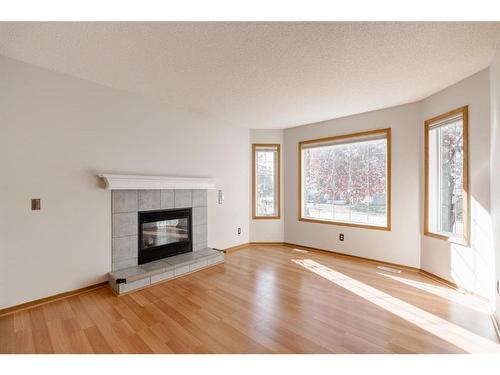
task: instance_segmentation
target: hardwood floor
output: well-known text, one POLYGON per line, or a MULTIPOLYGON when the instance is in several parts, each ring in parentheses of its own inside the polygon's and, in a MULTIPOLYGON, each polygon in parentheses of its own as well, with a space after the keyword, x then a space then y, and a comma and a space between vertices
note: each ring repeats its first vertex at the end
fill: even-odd
POLYGON ((0 353, 433 353, 500 352, 495 333, 485 302, 471 295, 464 295, 419 273, 404 270, 400 274, 379 269, 376 264, 320 252, 266 245, 253 245, 226 255, 226 263, 120 297, 115 297, 108 288, 104 288, 0 317, 0 353))

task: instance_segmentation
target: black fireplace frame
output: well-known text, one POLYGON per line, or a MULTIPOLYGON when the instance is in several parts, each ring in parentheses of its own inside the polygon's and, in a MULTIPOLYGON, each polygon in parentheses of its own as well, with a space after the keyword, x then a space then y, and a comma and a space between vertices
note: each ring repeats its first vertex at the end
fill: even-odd
POLYGON ((144 211, 138 212, 138 264, 142 264, 184 253, 192 252, 192 208, 184 208, 180 209, 157 210, 153 211, 144 211), (142 225, 143 223, 167 220, 177 219, 180 218, 188 218, 188 241, 181 241, 164 245, 153 247, 146 250, 142 248, 142 242, 143 238, 142 231, 142 225))

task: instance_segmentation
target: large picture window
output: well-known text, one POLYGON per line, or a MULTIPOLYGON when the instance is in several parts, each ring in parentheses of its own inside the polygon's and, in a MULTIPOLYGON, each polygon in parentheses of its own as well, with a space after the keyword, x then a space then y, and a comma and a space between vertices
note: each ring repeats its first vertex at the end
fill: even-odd
POLYGON ((391 129, 382 129, 373 131, 300 142, 299 147, 299 220, 386 230, 390 230, 391 225, 390 216, 390 169, 391 129))
POLYGON ((280 144, 253 144, 253 151, 253 218, 256 219, 280 219, 280 144))
POLYGON ((468 119, 468 107, 463 107, 458 109, 425 121, 425 201, 424 234, 462 244, 468 244, 469 232, 469 209, 467 159, 468 119))

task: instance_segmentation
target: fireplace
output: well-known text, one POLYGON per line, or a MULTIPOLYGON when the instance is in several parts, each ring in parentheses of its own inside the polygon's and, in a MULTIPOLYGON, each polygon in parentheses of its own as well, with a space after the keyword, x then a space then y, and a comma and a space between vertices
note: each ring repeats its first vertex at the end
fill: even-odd
POLYGON ((192 208, 185 208, 183 209, 177 209, 154 211, 138 212, 138 227, 138 263, 142 264, 167 257, 192 251, 192 208))

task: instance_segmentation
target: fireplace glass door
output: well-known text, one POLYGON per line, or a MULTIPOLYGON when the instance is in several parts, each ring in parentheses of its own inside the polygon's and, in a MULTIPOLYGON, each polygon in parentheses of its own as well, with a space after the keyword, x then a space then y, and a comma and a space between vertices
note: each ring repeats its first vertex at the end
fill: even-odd
POLYGON ((160 259, 192 251, 192 211, 190 207, 185 209, 174 209, 168 210, 139 212, 138 264, 141 264, 160 259))
POLYGON ((161 246, 177 242, 188 241, 188 218, 182 218, 180 219, 174 219, 143 223, 142 226, 142 248, 147 249, 153 247, 161 246))

